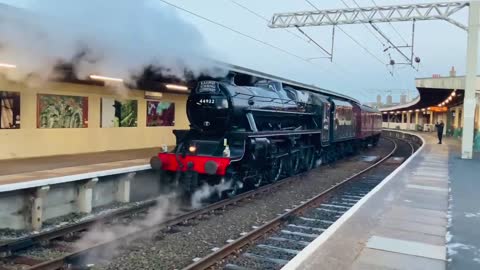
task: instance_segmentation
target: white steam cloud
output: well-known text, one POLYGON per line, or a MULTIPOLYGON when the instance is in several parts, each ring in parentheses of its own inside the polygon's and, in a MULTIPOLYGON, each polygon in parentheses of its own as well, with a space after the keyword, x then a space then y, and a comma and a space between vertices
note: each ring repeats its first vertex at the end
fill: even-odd
POLYGON ((212 67, 205 59, 213 54, 207 47, 202 35, 194 26, 181 19, 177 11, 159 1, 151 0, 96 0, 69 1, 63 0, 35 0, 24 10, 0 4, 0 62, 17 65, 17 69, 8 72, 11 79, 24 79, 32 73, 41 78, 49 78, 55 75, 52 70, 60 62, 73 63, 77 77, 83 79, 92 74, 96 74, 127 79, 142 72, 146 66, 151 65, 168 69, 167 74, 182 77, 186 68, 196 74, 207 71, 212 67))
MULTIPOLYGON (((176 193, 158 197, 156 206, 150 210, 145 218, 141 220, 136 220, 128 224, 106 225, 101 224, 88 231, 82 238, 75 243, 75 249, 82 250, 96 244, 107 243, 127 235, 140 232, 145 229, 160 224, 166 220, 169 215, 177 215, 179 210, 176 202, 176 193)), ((95 262, 98 260, 110 260, 119 254, 120 250, 120 242, 117 246, 112 243, 108 244, 108 248, 101 250, 95 250, 95 254, 91 254, 85 259, 85 263, 95 262)), ((150 239, 156 232, 153 230, 151 234, 143 234, 141 238, 137 238, 134 240, 145 240, 150 239)))
POLYGON ((199 208, 205 204, 205 200, 209 199, 212 195, 216 195, 217 197, 221 197, 223 192, 228 190, 232 188, 232 181, 224 181, 224 179, 222 179, 222 181, 218 184, 212 186, 207 184, 202 185, 202 186, 193 193, 191 199, 191 206, 194 208, 199 208))

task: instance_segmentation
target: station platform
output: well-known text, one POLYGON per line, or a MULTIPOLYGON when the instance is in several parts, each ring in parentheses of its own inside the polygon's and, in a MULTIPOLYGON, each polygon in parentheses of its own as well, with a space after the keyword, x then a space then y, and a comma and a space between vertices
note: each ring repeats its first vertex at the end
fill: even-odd
POLYGON ((72 155, 44 157, 22 159, 0 160, 0 192, 16 190, 63 183, 68 182, 96 177, 133 172, 150 169, 149 161, 151 157, 157 154, 160 148, 152 148, 104 152, 72 155))
POLYGON ((353 269, 357 270, 388 269, 433 269, 480 269, 480 204, 478 193, 480 186, 480 159, 477 155, 475 160, 460 160, 460 140, 446 138, 443 145, 437 144, 436 135, 429 133, 416 133, 425 140, 424 146, 392 174, 347 212, 342 217, 301 252, 282 269, 353 269))

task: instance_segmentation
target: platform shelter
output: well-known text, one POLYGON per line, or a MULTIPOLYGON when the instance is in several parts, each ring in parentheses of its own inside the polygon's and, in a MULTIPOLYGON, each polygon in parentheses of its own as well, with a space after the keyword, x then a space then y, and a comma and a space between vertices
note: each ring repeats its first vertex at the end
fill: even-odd
MULTIPOLYGON (((465 120, 464 108, 463 107, 465 83, 465 77, 461 76, 449 76, 445 77, 419 78, 415 80, 419 96, 408 103, 380 109, 383 114, 383 127, 393 129, 432 132, 436 131, 435 124, 441 121, 445 124, 444 135, 455 137, 461 139, 465 120)), ((477 77, 476 86, 477 91, 476 106, 474 118, 474 151, 480 151, 480 111, 479 107, 480 101, 480 77, 477 77)))

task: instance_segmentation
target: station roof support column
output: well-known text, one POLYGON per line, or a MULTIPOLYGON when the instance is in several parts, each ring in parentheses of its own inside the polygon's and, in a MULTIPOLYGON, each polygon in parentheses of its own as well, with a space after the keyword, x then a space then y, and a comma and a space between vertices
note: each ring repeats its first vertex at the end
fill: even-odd
POLYGON ((464 107, 463 113, 464 117, 462 140, 462 159, 472 159, 473 148, 474 118, 476 102, 476 91, 475 87, 477 67, 478 47, 478 37, 480 13, 480 0, 474 0, 470 1, 469 16, 468 34, 467 49, 466 82, 465 86, 464 107))

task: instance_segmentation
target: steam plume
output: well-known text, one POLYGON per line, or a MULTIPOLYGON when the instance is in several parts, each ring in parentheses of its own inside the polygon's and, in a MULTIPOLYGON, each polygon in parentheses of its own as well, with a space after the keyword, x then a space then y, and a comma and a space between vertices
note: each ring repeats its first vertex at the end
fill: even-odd
POLYGON ((0 4, 0 62, 16 64, 17 69, 8 74, 13 79, 24 79, 32 73, 45 79, 54 76, 54 67, 59 63, 71 63, 74 67, 75 75, 82 79, 91 74, 100 74, 127 79, 142 73, 145 67, 151 66, 162 67, 162 71, 182 78, 186 68, 196 75, 210 68, 210 64, 203 60, 211 54, 201 33, 192 25, 184 21, 174 9, 154 0, 96 0, 69 1, 61 0, 34 1, 24 10, 0 4))
MULTIPOLYGON (((177 204, 175 202, 176 194, 171 194, 162 196, 157 199, 157 205, 149 211, 145 219, 135 221, 129 224, 105 225, 101 224, 90 230, 79 240, 75 244, 75 248, 82 250, 96 244, 112 241, 126 235, 139 232, 147 228, 160 224, 165 221, 168 215, 177 214, 178 210, 177 204)), ((95 254, 91 254, 85 259, 85 263, 95 262, 99 259, 104 260, 110 260, 120 252, 120 246, 110 243, 106 249, 100 250, 95 250, 95 254)), ((153 235, 145 234, 140 238, 136 238, 136 240, 149 240, 153 235)))

